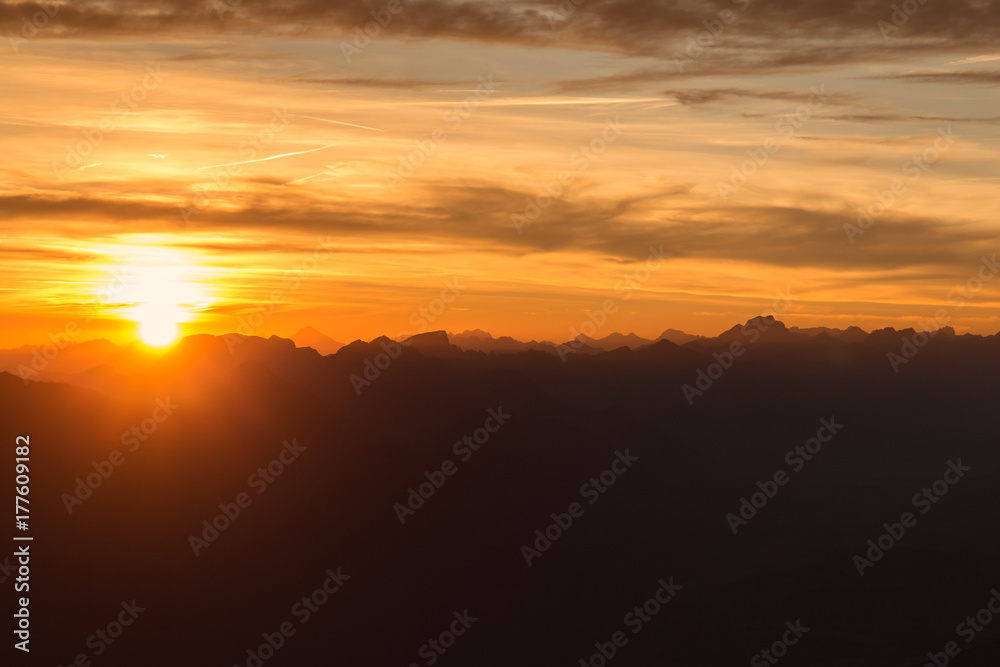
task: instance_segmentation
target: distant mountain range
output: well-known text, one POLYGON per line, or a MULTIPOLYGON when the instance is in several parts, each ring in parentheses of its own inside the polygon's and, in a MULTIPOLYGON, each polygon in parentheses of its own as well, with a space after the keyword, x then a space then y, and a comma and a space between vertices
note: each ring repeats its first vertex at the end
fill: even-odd
MULTIPOLYGON (((487 332, 478 329, 455 334, 450 332, 449 337, 452 343, 465 350, 473 350, 487 352, 516 352, 528 350, 544 350, 553 351, 558 344, 548 341, 536 341, 522 342, 507 336, 494 338, 487 332)), ((633 333, 626 334, 612 333, 602 338, 596 339, 582 335, 575 340, 591 351, 609 351, 625 347, 632 349, 637 349, 651 345, 661 340, 668 340, 677 344, 683 344, 704 338, 672 329, 668 329, 656 339, 645 339, 633 333)))
MULTIPOLYGON (((623 334, 615 332, 601 338, 580 337, 559 344, 549 341, 520 341, 508 336, 495 337, 479 328, 458 333, 430 332, 413 337, 410 343, 426 352, 447 350, 508 354, 535 351, 564 357, 568 355, 594 355, 625 349, 636 351, 657 347, 664 342, 690 350, 704 352, 719 349, 735 342, 773 344, 811 341, 817 344, 838 345, 912 338, 918 334, 913 328, 898 330, 888 328, 867 332, 856 326, 840 329, 820 327, 808 328, 789 327, 772 317, 757 317, 742 325, 736 325, 716 337, 697 336, 669 328, 655 339, 646 339, 633 333, 623 334)), ((159 354, 137 344, 117 345, 103 338, 71 344, 60 350, 51 344, 0 350, 0 370, 35 380, 91 384, 101 381, 111 374, 140 371, 152 364, 159 354)), ((364 341, 356 341, 346 346, 312 327, 305 327, 288 338, 297 348, 311 348, 323 356, 336 354, 345 348, 365 345, 364 341)), ((956 335, 951 326, 928 334, 938 340, 956 335)), ((962 338, 973 339, 990 338, 968 334, 962 338)))
MULTIPOLYGON (((478 619, 439 665, 743 665, 798 620, 811 630, 789 653, 787 665, 922 666, 992 595, 1000 559, 1000 453, 995 430, 1000 336, 957 336, 952 332, 799 330, 762 316, 714 337, 648 340, 626 334, 561 343, 496 339, 484 332, 427 332, 402 343, 383 337, 349 343, 330 355, 281 337, 190 335, 157 356, 103 341, 0 352, 0 436, 10 447, 22 433, 31 437, 32 597, 33 655, 38 664, 69 664, 128 602, 147 610, 107 650, 108 665, 427 665, 419 651, 465 612, 478 619), (683 588, 662 608, 654 596, 665 580, 683 588), (322 586, 340 567, 349 580, 333 595, 322 586), (648 613, 640 635, 624 619, 634 608, 648 613), (303 599, 314 605, 307 625, 292 611, 303 599), (39 365, 34 383, 19 377, 18 364, 39 365)), ((989 628, 962 650, 963 665, 992 665, 1000 651, 1000 634, 989 628)), ((306 330, 298 341, 329 345, 324 335, 306 330)))
MULTIPOLYGON (((870 334, 855 325, 844 329, 820 327, 805 328, 789 327, 771 317, 757 317, 742 325, 737 325, 716 337, 708 337, 690 334, 674 329, 667 329, 655 339, 644 338, 634 333, 623 334, 615 332, 601 338, 593 338, 582 335, 573 341, 561 343, 578 353, 591 354, 602 351, 607 352, 623 348, 637 350, 652 346, 661 341, 668 341, 679 346, 697 343, 710 348, 721 342, 728 342, 745 338, 744 330, 759 329, 764 342, 785 342, 825 337, 844 343, 854 343, 864 341, 870 334)), ((477 329, 448 334, 450 342, 463 350, 504 353, 537 350, 554 352, 559 345, 550 341, 535 341, 523 342, 507 336, 495 338, 487 332, 477 329)), ((895 330, 890 328, 879 330, 879 336, 893 331, 905 336, 917 333, 912 329, 895 330)), ((950 327, 941 331, 955 334, 950 327)))
POLYGON ((345 345, 339 342, 310 326, 306 326, 288 338, 295 342, 297 347, 310 347, 314 349, 322 355, 334 354, 345 345))

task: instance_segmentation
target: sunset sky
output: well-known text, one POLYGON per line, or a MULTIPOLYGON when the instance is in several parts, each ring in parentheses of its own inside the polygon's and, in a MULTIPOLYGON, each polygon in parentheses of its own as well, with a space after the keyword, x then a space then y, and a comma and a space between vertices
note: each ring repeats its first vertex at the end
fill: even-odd
POLYGON ((1000 3, 982 0, 910 0, 911 16, 887 1, 821 2, 802 0, 581 0, 574 2, 330 1, 241 2, 80 0, 53 4, 0 2, 3 159, 0 163, 0 347, 37 343, 78 321, 80 337, 130 341, 143 321, 179 321, 185 333, 234 331, 257 311, 255 335, 287 335, 308 324, 343 342, 415 330, 411 318, 457 279, 461 292, 429 328, 562 341, 609 298, 621 306, 598 335, 621 331, 654 338, 668 327, 710 336, 771 308, 780 291, 794 297, 782 320, 793 326, 918 327, 944 308, 957 331, 1000 332, 1000 279, 975 284, 984 260, 1000 252, 997 197, 1000 180, 1000 3), (644 279, 651 246, 672 255, 644 279), (629 298, 615 287, 630 279, 636 288, 629 298), (860 229, 859 208, 872 215, 860 229), (965 287, 964 307, 953 296, 965 287))

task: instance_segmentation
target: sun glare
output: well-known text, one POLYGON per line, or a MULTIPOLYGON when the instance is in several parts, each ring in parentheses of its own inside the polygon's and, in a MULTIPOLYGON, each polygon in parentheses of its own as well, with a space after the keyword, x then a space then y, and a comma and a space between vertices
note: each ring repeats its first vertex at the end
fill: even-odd
POLYGON ((194 275, 195 269, 189 258, 166 248, 135 248, 130 261, 122 270, 126 286, 120 302, 128 307, 123 315, 138 325, 138 337, 147 345, 153 347, 164 347, 173 343, 179 336, 182 324, 192 320, 194 311, 206 302, 202 287, 194 275))
POLYGON ((179 307, 158 303, 146 303, 136 308, 134 315, 140 324, 139 333, 143 341, 150 346, 159 347, 168 345, 176 340, 178 333, 178 326, 186 317, 184 312, 179 307))

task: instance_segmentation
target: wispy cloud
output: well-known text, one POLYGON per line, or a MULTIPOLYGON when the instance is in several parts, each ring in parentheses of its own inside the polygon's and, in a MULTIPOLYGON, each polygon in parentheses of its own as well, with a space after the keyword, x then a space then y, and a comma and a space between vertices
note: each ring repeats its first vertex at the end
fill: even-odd
POLYGON ((1000 70, 984 70, 980 71, 914 71, 893 75, 876 77, 882 79, 895 79, 906 81, 929 83, 981 84, 989 85, 1000 83, 1000 70))
POLYGON ((991 55, 983 55, 964 59, 947 63, 949 65, 958 65, 973 64, 987 62, 991 62, 1000 60, 1000 54, 993 54, 991 55))
POLYGON ((324 146, 306 150, 275 155, 263 158, 254 159, 207 166, 198 168, 200 170, 224 167, 236 165, 253 163, 266 161, 306 154, 331 148, 341 144, 335 143, 324 146))
POLYGON ((384 132, 385 130, 368 126, 343 121, 321 118, 307 115, 295 114, 289 114, 289 116, 309 119, 317 121, 341 125, 380 132, 384 132))

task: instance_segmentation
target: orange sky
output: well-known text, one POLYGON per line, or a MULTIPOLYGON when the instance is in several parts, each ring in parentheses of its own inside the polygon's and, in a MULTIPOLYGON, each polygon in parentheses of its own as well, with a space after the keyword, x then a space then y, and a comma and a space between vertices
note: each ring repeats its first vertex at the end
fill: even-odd
POLYGON ((150 317, 179 321, 183 332, 225 333, 254 321, 253 333, 287 335, 308 324, 341 341, 429 329, 484 329, 500 335, 561 341, 610 298, 617 306, 600 334, 632 331, 652 339, 668 327, 710 336, 769 309, 780 291, 794 297, 782 320, 796 326, 918 327, 944 307, 957 330, 991 334, 1000 331, 1000 280, 974 284, 983 259, 997 254, 996 194, 998 177, 996 8, 969 1, 922 9, 892 32, 878 26, 892 10, 872 3, 836 10, 794 0, 680 3, 586 1, 568 15, 555 3, 408 3, 363 49, 353 32, 387 3, 290 2, 282 13, 266 7, 179 0, 171 2, 86 2, 40 5, 0 2, 3 45, 0 110, 4 153, 0 183, 0 347, 42 342, 75 321, 81 337, 128 341, 150 317), (646 274, 651 246, 670 256, 646 274), (436 301, 448 284, 461 286, 442 310, 436 301), (868 229, 857 228, 860 209, 872 214, 868 229))

